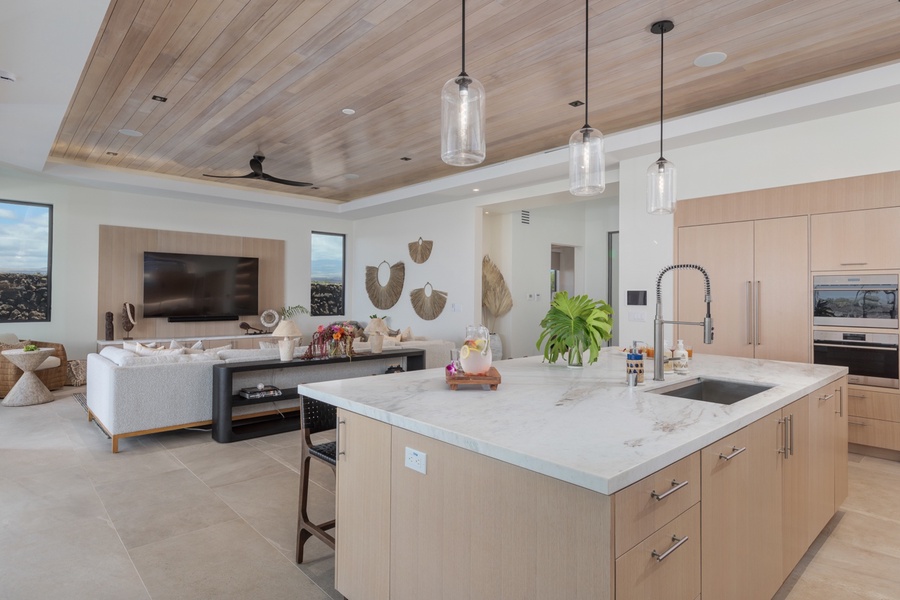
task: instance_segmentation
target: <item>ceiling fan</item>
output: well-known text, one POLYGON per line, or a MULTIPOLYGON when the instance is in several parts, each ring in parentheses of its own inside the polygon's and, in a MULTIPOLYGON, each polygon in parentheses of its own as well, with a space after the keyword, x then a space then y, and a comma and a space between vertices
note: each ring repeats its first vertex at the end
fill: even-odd
POLYGON ((257 151, 253 156, 249 163, 252 172, 241 176, 226 176, 203 174, 203 176, 214 178, 238 178, 257 179, 285 185, 304 187, 312 186, 312 183, 295 181, 278 178, 264 173, 262 167, 262 163, 265 157, 261 152, 257 151))

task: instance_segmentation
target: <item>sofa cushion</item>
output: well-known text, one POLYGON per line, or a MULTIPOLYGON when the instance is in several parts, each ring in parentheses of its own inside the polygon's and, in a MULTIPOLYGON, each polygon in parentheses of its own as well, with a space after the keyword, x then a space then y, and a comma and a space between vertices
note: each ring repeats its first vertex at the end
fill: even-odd
POLYGON ((274 341, 259 341, 259 349, 278 349, 278 342, 274 341))
POLYGON ((147 348, 157 348, 157 342, 149 342, 141 344, 140 342, 132 341, 124 341, 121 348, 132 352, 136 352, 137 345, 140 344, 147 348))
POLYGON ((413 340, 414 338, 413 334, 409 326, 402 330, 401 332, 399 341, 404 342, 413 340))
POLYGON ((165 353, 145 356, 137 355, 124 358, 120 366, 127 367, 132 366, 153 365, 172 364, 192 362, 219 362, 215 356, 204 354, 175 354, 165 353))
POLYGON ((55 368, 59 367, 61 363, 60 359, 56 356, 50 356, 44 360, 34 371, 38 371, 51 368, 55 368))
POLYGON ((270 360, 279 358, 279 352, 277 348, 274 349, 226 349, 218 352, 218 358, 227 362, 256 361, 254 360, 270 360))
POLYGON ((199 350, 203 350, 203 344, 202 340, 199 340, 189 347, 184 345, 180 341, 176 340, 171 340, 169 347, 171 349, 182 349, 199 350))
POLYGON ((0 352, 5 351, 3 350, 23 349, 26 344, 25 342, 21 342, 17 341, 13 343, 0 342, 0 352))
POLYGON ((114 363, 121 366, 122 365, 122 361, 128 358, 138 356, 135 352, 130 351, 123 348, 119 348, 112 346, 103 347, 99 354, 114 363))

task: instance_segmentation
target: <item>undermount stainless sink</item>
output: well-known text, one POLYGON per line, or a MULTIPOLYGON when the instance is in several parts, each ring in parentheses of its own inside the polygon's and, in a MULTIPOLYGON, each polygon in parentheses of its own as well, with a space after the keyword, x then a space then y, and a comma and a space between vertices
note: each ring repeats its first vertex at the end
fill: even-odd
POLYGON ((718 379, 703 377, 698 377, 667 386, 647 391, 658 394, 726 405, 730 405, 774 387, 773 385, 718 379))

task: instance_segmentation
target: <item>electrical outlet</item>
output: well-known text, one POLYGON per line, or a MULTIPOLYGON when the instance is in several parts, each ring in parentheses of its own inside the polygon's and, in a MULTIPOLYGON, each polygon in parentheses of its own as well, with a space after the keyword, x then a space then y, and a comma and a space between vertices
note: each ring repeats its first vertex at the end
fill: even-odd
POLYGON ((422 474, 426 474, 427 457, 426 453, 407 447, 405 449, 405 466, 422 474))

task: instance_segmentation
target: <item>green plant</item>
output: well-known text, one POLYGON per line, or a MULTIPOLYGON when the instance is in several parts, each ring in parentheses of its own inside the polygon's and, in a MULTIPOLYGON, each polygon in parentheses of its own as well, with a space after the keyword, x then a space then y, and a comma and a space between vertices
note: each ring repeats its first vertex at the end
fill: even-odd
MULTIPOLYGON (((374 319, 378 318, 377 313, 375 314, 369 316, 370 319, 374 319)), ((388 318, 387 315, 382 315, 384 316, 380 317, 383 321, 384 320, 388 318)))
POLYGON ((34 344, 28 344, 23 347, 24 352, 31 352, 36 351, 38 350, 38 346, 34 344))
POLYGON ((278 310, 279 314, 283 320, 289 320, 300 314, 308 314, 309 310, 301 305, 296 305, 294 306, 287 306, 283 307, 278 310))
POLYGON ((535 346, 543 351, 544 358, 552 363, 572 349, 577 353, 590 350, 588 365, 597 360, 602 340, 610 339, 612 335, 612 308, 602 300, 594 300, 585 295, 569 297, 567 292, 563 291, 555 294, 548 312, 540 324, 543 329, 535 346))

